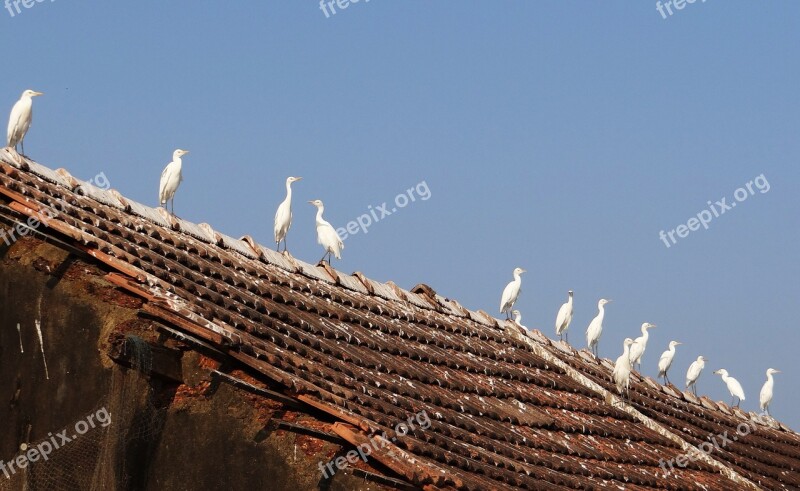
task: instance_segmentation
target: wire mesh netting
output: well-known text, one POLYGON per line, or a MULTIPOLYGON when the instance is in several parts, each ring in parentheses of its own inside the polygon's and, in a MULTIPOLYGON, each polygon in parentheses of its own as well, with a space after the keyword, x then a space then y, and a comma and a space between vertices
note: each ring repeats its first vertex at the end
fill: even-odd
POLYGON ((39 440, 21 444, 16 455, 7 457, 0 469, 0 491, 10 490, 50 491, 142 489, 147 469, 142 469, 147 455, 154 449, 166 415, 166 409, 157 407, 149 377, 152 358, 149 345, 139 337, 129 336, 125 343, 125 350, 129 350, 132 369, 114 368, 108 397, 95 405, 96 409, 81 419, 62 428, 55 428, 39 440))

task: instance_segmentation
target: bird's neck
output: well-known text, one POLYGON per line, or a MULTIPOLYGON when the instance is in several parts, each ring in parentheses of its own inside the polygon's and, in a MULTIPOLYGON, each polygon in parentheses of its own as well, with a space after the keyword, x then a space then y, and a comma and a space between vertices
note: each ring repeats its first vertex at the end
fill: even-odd
POLYGON ((317 225, 319 225, 327 223, 323 218, 324 207, 322 206, 321 206, 317 208, 316 221, 317 225))
POLYGON ((173 159, 173 163, 180 169, 182 166, 182 161, 181 157, 176 157, 173 159))
POLYGON ((573 302, 573 298, 571 294, 568 298, 567 304, 571 306, 572 306, 573 302))
POLYGON ((515 272, 513 276, 516 283, 521 283, 521 278, 520 274, 515 272))
POLYGON ((291 182, 287 181, 286 184, 286 197, 284 201, 285 203, 289 203, 291 202, 292 194, 291 182))

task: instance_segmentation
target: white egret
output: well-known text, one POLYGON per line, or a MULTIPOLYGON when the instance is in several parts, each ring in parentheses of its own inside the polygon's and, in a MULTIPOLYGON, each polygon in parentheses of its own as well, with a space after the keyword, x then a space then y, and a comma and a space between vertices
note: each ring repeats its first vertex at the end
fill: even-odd
POLYGON ((774 385, 773 374, 781 373, 780 370, 769 368, 766 373, 767 375, 767 380, 763 386, 760 393, 760 406, 761 410, 766 412, 769 416, 769 409, 768 409, 773 397, 773 389, 774 385))
POLYGON ((341 253, 344 248, 343 243, 333 226, 328 222, 323 219, 324 205, 321 200, 313 200, 308 202, 317 207, 316 222, 316 226, 318 242, 325 249, 325 253, 319 262, 324 261, 327 256, 330 263, 330 255, 333 254, 337 259, 341 259, 341 253))
POLYGON ((721 375, 722 379, 725 383, 732 397, 733 397, 731 405, 735 402, 736 398, 740 399, 739 400, 734 407, 738 407, 741 401, 745 400, 745 395, 742 387, 740 383, 734 378, 729 376, 727 370, 723 369, 719 369, 713 373, 721 375))
POLYGON ((675 347, 682 344, 681 342, 671 341, 667 350, 663 352, 660 358, 658 363, 658 367, 659 371, 658 376, 664 378, 666 384, 670 384, 667 373, 672 364, 675 354, 675 347))
POLYGON ((520 311, 518 310, 514 310, 511 312, 514 317, 514 322, 520 327, 526 330, 528 329, 522 324, 522 316, 520 311))
POLYGON ((521 290, 521 274, 527 271, 518 267, 514 269, 513 274, 514 279, 506 286, 502 294, 500 305, 500 313, 507 313, 507 319, 510 319, 510 313, 518 297, 521 290))
POLYGON ((611 302, 611 300, 601 299, 598 302, 598 313, 588 326, 586 334, 588 347, 594 354, 596 358, 598 355, 598 344, 603 328, 603 322, 605 313, 604 308, 605 305, 611 302))
POLYGON ((568 290, 568 300, 560 308, 558 312, 556 322, 555 324, 556 334, 560 336, 565 335, 567 336, 567 343, 568 341, 568 336, 567 331, 572 320, 573 316, 573 290, 568 290))
POLYGON ((622 396, 624 390, 629 396, 629 385, 632 368, 630 358, 630 348, 633 343, 632 338, 626 338, 624 341, 624 350, 622 355, 617 358, 613 372, 613 378, 618 391, 622 396))
POLYGON ((641 359, 646 349, 646 346, 649 339, 649 334, 648 330, 657 326, 649 323, 643 323, 641 327, 642 335, 635 339, 630 351, 631 361, 634 366, 638 365, 641 371, 641 359))
POLYGON ((22 151, 24 155, 24 138, 31 124, 32 118, 32 98, 43 95, 43 93, 28 89, 23 92, 20 98, 13 106, 10 115, 7 133, 7 146, 16 149, 17 145, 21 145, 22 151))
POLYGON ((696 382, 698 379, 705 366, 705 362, 707 361, 703 356, 699 356, 690 366, 687 372, 686 379, 686 389, 692 388, 695 395, 697 395, 696 382))
POLYGON ((172 212, 174 215, 174 196, 182 180, 182 161, 181 157, 189 153, 189 151, 180 149, 176 149, 173 154, 173 158, 171 162, 167 164, 163 171, 160 179, 159 198, 159 202, 161 206, 165 206, 170 200, 172 203, 172 212))
POLYGON ((291 225, 292 219, 291 201, 292 197, 292 191, 291 184, 302 179, 302 177, 288 177, 286 180, 286 197, 279 206, 276 212, 274 222, 274 235, 277 246, 277 250, 280 251, 280 242, 284 241, 284 252, 287 249, 286 238, 287 233, 291 225))

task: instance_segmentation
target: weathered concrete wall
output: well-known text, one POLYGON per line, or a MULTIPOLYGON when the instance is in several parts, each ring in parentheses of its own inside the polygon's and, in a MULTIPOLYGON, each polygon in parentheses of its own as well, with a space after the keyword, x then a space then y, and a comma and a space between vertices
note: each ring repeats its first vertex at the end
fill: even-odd
POLYGON ((85 260, 37 239, 25 238, 8 247, 0 242, 0 462, 0 490, 116 489, 121 490, 307 490, 315 489, 346 490, 389 489, 344 471, 329 481, 322 481, 317 463, 326 462, 342 449, 338 443, 278 428, 275 420, 288 421, 323 430, 327 423, 320 414, 310 414, 213 380, 208 370, 220 368, 257 385, 261 382, 198 352, 159 331, 156 322, 139 314, 140 300, 118 290, 104 279, 105 272, 85 260), (19 445, 61 441, 57 433, 76 438, 23 469, 7 466, 22 452, 19 445), (136 359, 162 376, 124 365, 136 359), (100 423, 105 410, 112 422, 104 428, 100 423), (36 325, 41 325, 41 345, 36 325))

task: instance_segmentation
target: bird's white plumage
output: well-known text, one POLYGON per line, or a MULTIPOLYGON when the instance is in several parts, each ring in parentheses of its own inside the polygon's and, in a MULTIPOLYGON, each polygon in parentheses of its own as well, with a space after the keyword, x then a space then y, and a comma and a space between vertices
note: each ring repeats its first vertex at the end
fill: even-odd
POLYGON ((519 267, 514 270, 513 275, 514 279, 508 283, 503 292, 501 297, 500 308, 500 313, 510 313, 518 297, 521 290, 521 274, 525 272, 525 270, 519 267))
POLYGON ((169 201, 174 199, 175 194, 182 180, 182 156, 189 152, 181 149, 176 149, 173 153, 173 159, 164 169, 161 174, 159 190, 159 203, 162 207, 169 201))
POLYGON ((725 369, 719 369, 713 373, 721 375, 722 379, 725 383, 732 397, 738 398, 742 401, 745 400, 745 396, 744 391, 740 383, 735 378, 731 377, 725 369))
POLYGON ((612 301, 604 299, 600 299, 598 302, 598 313, 589 324, 586 334, 587 338, 587 343, 590 350, 596 353, 597 346, 603 330, 604 310, 605 305, 612 301))
POLYGON ((526 330, 527 330, 527 327, 522 324, 522 316, 520 311, 518 310, 514 310, 510 313, 513 315, 514 322, 520 327, 526 330))
POLYGON ((23 142, 25 136, 31 124, 32 118, 32 98, 43 94, 29 89, 24 91, 19 99, 14 105, 10 113, 9 122, 7 132, 7 146, 14 148, 19 144, 23 142))
POLYGON ((286 240, 285 239, 292 222, 292 211, 291 207, 292 193, 292 189, 291 184, 302 179, 301 177, 288 177, 286 181, 286 197, 279 205, 275 215, 274 224, 274 235, 275 241, 279 248, 281 242, 286 240))
POLYGON ((648 330, 656 326, 649 323, 643 323, 641 327, 642 335, 636 338, 633 343, 630 350, 631 362, 635 365, 641 365, 641 359, 646 349, 646 346, 649 339, 649 334, 648 330))
POLYGON ((703 356, 699 356, 690 366, 687 372, 686 379, 686 388, 692 387, 696 382, 705 366, 705 362, 706 360, 703 356))
POLYGON ((324 205, 321 200, 314 200, 308 202, 317 207, 316 222, 316 226, 318 242, 326 250, 326 255, 333 254, 337 259, 341 259, 341 253, 344 249, 344 245, 334 227, 328 222, 323 219, 324 205))
POLYGON ((768 411, 769 406, 771 403, 773 396, 774 383, 773 374, 780 373, 780 371, 772 368, 769 368, 766 373, 767 375, 767 380, 763 386, 760 392, 759 403, 760 401, 760 407, 762 411, 768 411))
POLYGON ((558 312, 555 325, 556 333, 558 335, 562 335, 568 329, 573 317, 573 292, 571 289, 568 293, 568 300, 560 308, 558 312))
POLYGON ((630 358, 630 348, 633 342, 632 338, 626 338, 624 341, 624 350, 622 355, 617 358, 613 372, 613 378, 619 393, 622 394, 623 390, 627 391, 629 387, 630 376, 632 369, 630 358))
POLYGON ((675 347, 682 343, 675 341, 671 341, 667 350, 663 352, 659 360, 658 365, 659 372, 658 375, 660 377, 666 377, 668 371, 671 366, 674 359, 675 353, 675 347))

